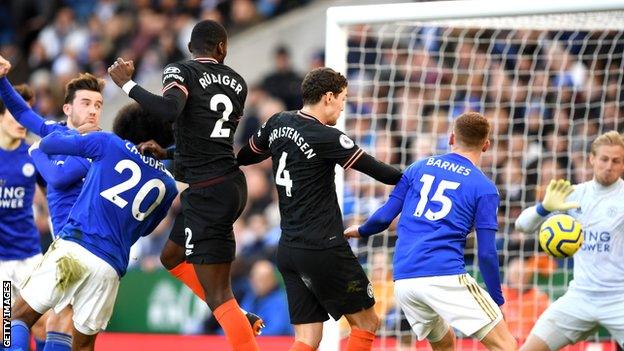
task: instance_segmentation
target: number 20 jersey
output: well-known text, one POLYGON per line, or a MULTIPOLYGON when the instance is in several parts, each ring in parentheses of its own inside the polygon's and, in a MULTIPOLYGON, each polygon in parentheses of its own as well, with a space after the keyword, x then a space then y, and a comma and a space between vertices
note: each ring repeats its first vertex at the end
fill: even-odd
POLYGON ((174 158, 175 178, 189 184, 221 176, 236 170, 238 166, 233 151, 233 138, 242 114, 247 94, 247 86, 243 78, 231 68, 211 58, 197 58, 195 59, 171 64, 165 67, 163 74, 163 93, 170 89, 177 88, 186 93, 187 99, 183 112, 175 121, 175 135, 176 149, 174 158))
POLYGON ((271 153, 276 186, 278 192, 282 234, 280 244, 292 247, 312 249, 322 249, 344 244, 342 215, 338 204, 335 186, 335 165, 339 164, 346 169, 355 163, 364 152, 350 139, 339 130, 325 125, 312 116, 300 111, 287 111, 272 116, 250 140, 251 149, 257 153, 271 153))
POLYGON ((128 264, 130 247, 142 236, 150 234, 166 215, 177 192, 175 181, 161 162, 151 157, 141 155, 135 145, 111 133, 99 132, 76 136, 77 146, 84 151, 84 156, 91 156, 93 161, 85 179, 83 188, 71 211, 67 222, 60 234, 61 238, 78 243, 111 265, 121 277, 125 274, 128 264))
POLYGON ((465 268, 464 253, 467 235, 474 229, 484 229, 497 230, 497 210, 499 203, 499 195, 495 186, 470 160, 456 153, 449 153, 444 155, 428 157, 413 164, 406 169, 400 182, 408 182, 407 192, 397 194, 396 190, 404 187, 397 186, 390 196, 403 196, 403 205, 397 231, 398 237, 394 257, 394 280, 430 276, 440 276, 466 273, 465 268))

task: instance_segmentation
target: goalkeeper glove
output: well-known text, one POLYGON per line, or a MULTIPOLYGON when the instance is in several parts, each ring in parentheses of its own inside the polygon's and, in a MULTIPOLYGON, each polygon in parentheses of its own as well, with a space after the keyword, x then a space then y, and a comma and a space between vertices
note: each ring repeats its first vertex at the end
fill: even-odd
POLYGON ((569 210, 580 206, 579 202, 565 202, 565 200, 574 190, 574 188, 569 181, 561 179, 557 180, 552 179, 550 182, 546 190, 543 202, 540 204, 543 209, 548 212, 569 210))

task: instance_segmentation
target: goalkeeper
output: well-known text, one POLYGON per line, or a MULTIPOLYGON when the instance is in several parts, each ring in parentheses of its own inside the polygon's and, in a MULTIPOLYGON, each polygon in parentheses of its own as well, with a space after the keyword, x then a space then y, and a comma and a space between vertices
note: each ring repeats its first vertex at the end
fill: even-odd
POLYGON ((574 278, 570 283, 567 292, 549 307, 537 321, 521 350, 541 351, 556 350, 583 340, 595 332, 599 324, 608 330, 620 346, 624 346, 624 262, 622 258, 624 251, 624 182, 621 178, 624 173, 624 138, 617 131, 610 131, 600 136, 592 143, 589 161, 593 169, 593 180, 573 186, 565 180, 550 181, 543 202, 524 210, 516 221, 516 228, 523 232, 534 233, 551 212, 564 212, 576 218, 583 226, 584 241, 582 247, 574 256, 574 278))

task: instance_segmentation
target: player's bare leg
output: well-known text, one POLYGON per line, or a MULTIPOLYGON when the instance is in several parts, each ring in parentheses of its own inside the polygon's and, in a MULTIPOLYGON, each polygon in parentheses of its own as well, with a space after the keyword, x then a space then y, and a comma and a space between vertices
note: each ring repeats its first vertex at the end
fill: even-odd
POLYGON ((231 287, 230 271, 231 263, 210 264, 193 264, 198 279, 204 290, 206 303, 213 312, 217 320, 223 329, 229 342, 235 351, 255 351, 259 350, 254 337, 254 333, 247 319, 234 298, 231 287))
POLYGON ((433 351, 451 351, 455 350, 455 341, 456 337, 452 329, 450 327, 445 335, 439 340, 435 342, 429 341, 433 351))
POLYGON ((42 315, 42 316, 31 328, 31 333, 35 340, 37 344, 41 342, 45 343, 46 335, 46 327, 47 319, 50 314, 53 311, 49 311, 42 315))
POLYGON ((522 351, 550 351, 550 349, 546 342, 537 336, 533 334, 530 334, 520 349, 522 351))
POLYGON ((74 328, 73 329, 73 338, 72 351, 93 351, 94 349, 96 338, 98 334, 90 335, 85 335, 74 328))
POLYGON ((6 350, 26 350, 29 348, 30 340, 30 336, 29 329, 40 319, 42 315, 36 311, 21 297, 18 297, 16 302, 12 309, 13 315, 11 321, 11 331, 13 336, 12 345, 6 350))
POLYGON ((184 248, 171 240, 168 240, 162 250, 160 257, 161 262, 167 270, 172 270, 177 266, 185 261, 184 248))
POLYGON ((375 335, 376 332, 380 325, 380 320, 375 312, 373 306, 367 309, 353 314, 346 314, 345 317, 351 326, 351 330, 346 349, 348 351, 367 351, 371 350, 375 335))
MULTIPOLYGON (((193 288, 189 285, 199 285, 199 282, 190 284, 189 283, 186 278, 176 275, 175 268, 186 262, 185 261, 184 248, 171 240, 168 240, 165 245, 161 253, 160 260, 163 265, 173 276, 181 281, 191 289, 200 299, 205 300, 204 289, 200 286, 193 288)), ((256 336, 261 334, 261 330, 265 326, 262 318, 251 312, 245 311, 245 314, 256 336)), ((194 271, 193 274, 197 274, 194 271)))
POLYGON ((517 343, 514 337, 510 333, 506 323, 503 319, 497 323, 497 325, 480 341, 488 350, 495 351, 502 351, 517 350, 518 348, 517 343))
POLYGON ((295 339, 295 343, 291 347, 289 351, 306 351, 315 350, 318 348, 322 338, 323 329, 323 325, 322 321, 317 323, 296 324, 294 325, 295 339))

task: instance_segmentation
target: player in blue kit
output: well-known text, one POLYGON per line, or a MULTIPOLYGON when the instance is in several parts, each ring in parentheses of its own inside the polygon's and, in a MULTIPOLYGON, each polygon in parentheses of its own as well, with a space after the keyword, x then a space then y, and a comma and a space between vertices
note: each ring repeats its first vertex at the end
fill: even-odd
MULTIPOLYGON (((43 138, 54 131, 66 131, 70 129, 76 129, 80 132, 92 131, 99 129, 98 125, 103 105, 102 91, 104 86, 104 82, 90 74, 83 74, 72 80, 66 85, 63 111, 67 118, 67 123, 58 123, 46 120, 34 112, 15 91, 6 77, 11 67, 9 62, 0 55, 0 97, 8 109, 18 122, 27 129, 43 138)), ((47 183, 47 200, 51 218, 53 235, 60 232, 68 217, 70 211, 82 189, 83 182, 91 163, 83 157, 60 155, 47 155, 38 149, 38 141, 30 149, 30 154, 37 170, 47 183)), ((71 346, 72 321, 70 307, 57 314, 51 312, 46 315, 45 325, 47 331, 46 340, 40 340, 36 336, 37 350, 41 350, 46 342, 56 350, 69 350, 71 346)))
POLYGON ((345 231, 345 237, 366 237, 387 229, 395 217, 401 213, 397 231, 398 237, 394 257, 395 296, 419 340, 427 338, 434 350, 454 350, 455 336, 450 326, 478 339, 490 350, 515 350, 517 346, 504 321, 499 306, 504 303, 500 285, 499 266, 495 243, 499 197, 496 187, 477 167, 481 154, 487 150, 490 144, 488 138, 490 126, 487 120, 478 113, 468 112, 456 118, 450 139, 451 153, 431 157, 418 161, 407 168, 385 204, 379 209, 360 227, 352 226, 345 231), (467 235, 476 228, 479 264, 489 296, 465 270, 464 251, 467 235))
MULTIPOLYGON (((24 140, 27 131, 14 118, 0 100, 0 278, 4 281, 11 281, 11 295, 14 303, 20 285, 41 258, 40 237, 34 222, 32 205, 36 187, 37 177, 32 158, 28 154, 29 145, 24 140)), ((18 90, 23 98, 32 102, 34 96, 31 90, 22 85, 18 90)))
POLYGON ((81 135, 73 131, 51 133, 41 141, 40 149, 47 154, 65 154, 89 158, 93 161, 78 199, 56 241, 24 286, 22 296, 17 302, 11 328, 13 335, 13 350, 27 349, 29 327, 49 309, 61 310, 71 303, 74 311, 73 319, 74 329, 73 350, 93 350, 96 334, 105 328, 111 316, 120 278, 125 274, 128 263, 130 247, 142 236, 149 235, 165 216, 177 192, 174 179, 161 162, 149 156, 142 156, 135 145, 154 137, 163 144, 172 143, 172 125, 153 118, 134 103, 121 109, 113 125, 114 134, 98 132, 81 135))

